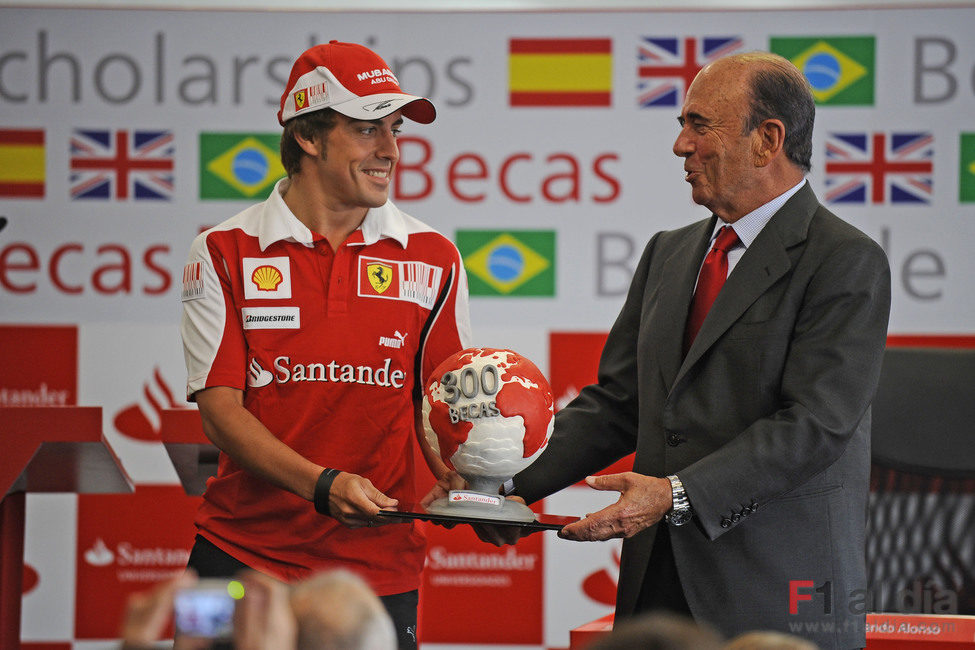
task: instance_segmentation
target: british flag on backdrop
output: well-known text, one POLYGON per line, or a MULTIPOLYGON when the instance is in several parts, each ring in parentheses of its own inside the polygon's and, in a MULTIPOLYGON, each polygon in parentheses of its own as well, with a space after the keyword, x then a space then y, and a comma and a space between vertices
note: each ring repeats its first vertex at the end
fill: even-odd
POLYGON ((832 203, 875 204, 892 203, 930 203, 933 195, 933 135, 925 132, 893 133, 861 133, 829 134, 826 146, 826 201, 832 203))
POLYGON ((72 199, 170 200, 173 192, 174 137, 171 131, 149 130, 87 130, 75 129, 70 140, 70 192, 72 199))
POLYGON ((744 46, 740 37, 651 37, 645 36, 640 39, 637 53, 638 63, 638 102, 640 107, 679 106, 689 85, 699 70, 712 61, 740 50, 744 46))

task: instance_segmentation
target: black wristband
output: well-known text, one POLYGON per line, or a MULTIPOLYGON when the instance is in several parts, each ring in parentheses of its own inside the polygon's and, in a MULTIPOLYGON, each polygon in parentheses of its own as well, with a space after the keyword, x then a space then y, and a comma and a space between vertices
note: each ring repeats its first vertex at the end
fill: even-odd
POLYGON ((332 484, 335 478, 341 471, 336 469, 326 468, 320 475, 315 486, 313 502, 316 512, 325 515, 330 515, 329 504, 329 495, 332 484))

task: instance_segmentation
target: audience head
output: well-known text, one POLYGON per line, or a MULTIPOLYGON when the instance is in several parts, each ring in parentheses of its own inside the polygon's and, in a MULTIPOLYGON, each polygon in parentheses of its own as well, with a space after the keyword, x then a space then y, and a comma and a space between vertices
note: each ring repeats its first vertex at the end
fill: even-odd
POLYGON ((338 569, 316 575, 295 585, 291 595, 292 610, 297 623, 297 650, 395 650, 397 642, 392 621, 379 599, 363 580, 349 571, 338 569))
POLYGON ((720 650, 724 644, 720 635, 709 627, 682 616, 660 612, 651 612, 624 621, 615 626, 611 633, 588 646, 587 650, 628 650, 634 648, 645 650, 720 650))
POLYGON ((817 645, 802 638, 783 633, 768 631, 755 631, 742 634, 734 638, 726 645, 724 650, 819 650, 817 645))

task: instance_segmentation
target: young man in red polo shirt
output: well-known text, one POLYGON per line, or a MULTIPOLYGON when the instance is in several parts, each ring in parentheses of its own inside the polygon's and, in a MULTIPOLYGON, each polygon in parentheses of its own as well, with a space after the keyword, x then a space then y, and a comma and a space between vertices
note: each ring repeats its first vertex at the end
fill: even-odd
POLYGON ((345 567, 363 576, 391 611, 402 646, 415 645, 417 591, 425 554, 424 540, 411 523, 384 525, 377 512, 415 501, 413 466, 417 439, 436 477, 447 470, 415 432, 421 387, 441 360, 471 344, 466 276, 457 249, 448 239, 394 206, 388 199, 390 181, 399 157, 396 139, 404 117, 425 124, 436 118, 431 101, 404 93, 384 60, 363 46, 335 41, 308 49, 295 63, 277 115, 284 128, 281 151, 288 178, 280 180, 268 198, 196 238, 184 274, 182 335, 188 372, 188 397, 198 403, 206 435, 222 451, 217 476, 209 482, 196 521, 199 532, 188 564, 201 575, 230 575, 247 566, 291 583, 326 568, 345 567))

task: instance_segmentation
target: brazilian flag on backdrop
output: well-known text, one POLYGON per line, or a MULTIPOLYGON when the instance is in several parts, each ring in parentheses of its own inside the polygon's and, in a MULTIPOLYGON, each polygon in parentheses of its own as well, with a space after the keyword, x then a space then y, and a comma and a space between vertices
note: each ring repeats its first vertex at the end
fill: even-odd
POLYGON ((264 198, 269 192, 274 183, 286 174, 280 160, 279 149, 280 133, 200 133, 200 146, 199 185, 201 199, 243 199, 264 198))
POLYGON ((875 70, 875 38, 871 36, 837 36, 833 37, 771 37, 769 50, 788 59, 802 71, 810 83, 816 103, 821 105, 872 106, 874 102, 875 70))
POLYGON ((959 201, 963 203, 975 203, 975 133, 961 133, 960 156, 959 201))
POLYGON ((468 274, 470 294, 477 296, 542 296, 551 297, 555 295, 555 272, 556 266, 555 243, 556 236, 554 230, 457 230, 456 242, 468 274))

